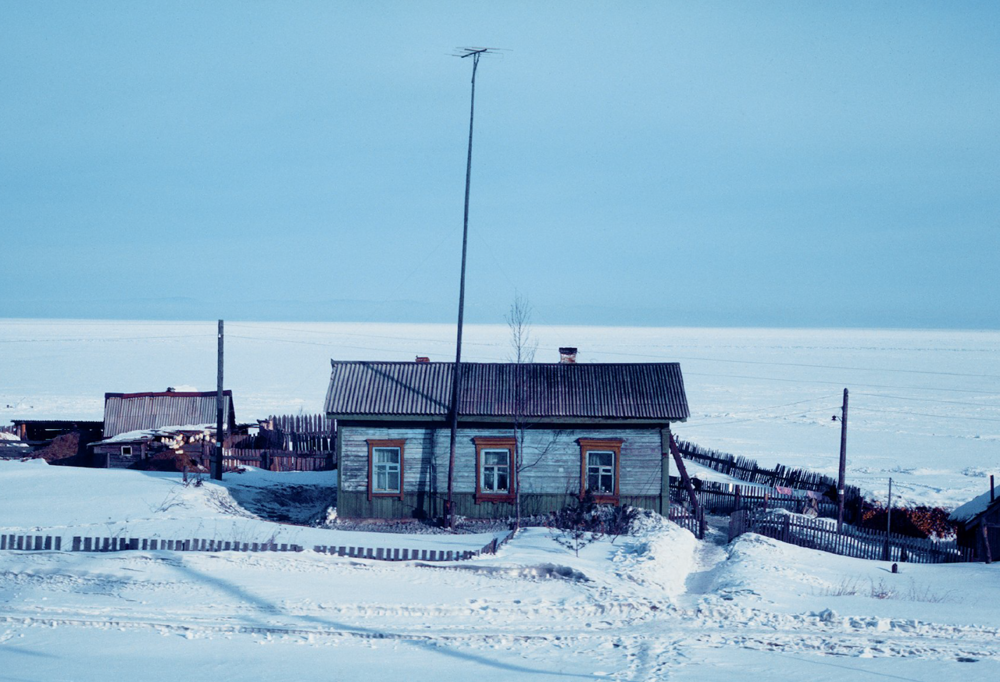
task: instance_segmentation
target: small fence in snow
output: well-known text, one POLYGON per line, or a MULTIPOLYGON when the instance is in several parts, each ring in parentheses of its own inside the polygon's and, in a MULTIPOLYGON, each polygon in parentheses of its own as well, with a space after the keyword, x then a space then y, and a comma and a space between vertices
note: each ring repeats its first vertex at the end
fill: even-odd
MULTIPOLYGON (((780 508, 796 513, 802 513, 804 509, 812 505, 812 500, 807 496, 781 494, 760 487, 735 485, 732 491, 721 489, 730 485, 713 482, 701 482, 700 489, 696 490, 701 505, 711 514, 729 514, 739 509, 773 509, 780 508)), ((837 504, 825 499, 816 499, 816 508, 819 516, 833 518, 837 517, 837 504)), ((671 477, 671 499, 684 500, 687 493, 680 485, 680 480, 671 477)))
MULTIPOLYGON (((224 471, 230 472, 238 469, 243 466, 250 466, 262 469, 282 472, 295 471, 322 471, 334 468, 333 453, 324 451, 308 453, 283 450, 272 450, 223 448, 223 465, 224 471)), ((208 461, 201 463, 207 465, 208 461)))
MULTIPOLYGON (((78 552, 163 551, 192 552, 215 552, 224 551, 247 552, 301 552, 305 549, 300 545, 288 543, 223 541, 212 539, 190 539, 178 540, 114 537, 92 537, 74 536, 69 551, 78 552)), ((440 550, 385 548, 373 548, 358 546, 334 546, 316 545, 312 551, 332 555, 388 561, 449 561, 466 560, 485 554, 494 554, 514 536, 512 531, 501 539, 495 538, 478 550, 440 550)), ((62 551, 62 536, 5 534, 0 536, 0 550, 27 551, 62 551)))
POLYGON ((686 529, 693 533, 699 539, 704 539, 706 527, 704 506, 699 508, 699 512, 695 514, 679 505, 671 504, 668 515, 669 520, 686 529))
POLYGON ((949 563, 970 562, 975 560, 972 549, 958 546, 953 542, 941 542, 886 533, 844 525, 841 533, 830 527, 828 522, 775 514, 761 514, 746 510, 739 510, 730 515, 729 530, 730 541, 744 533, 751 532, 805 548, 816 549, 848 557, 876 560, 917 563, 949 563))

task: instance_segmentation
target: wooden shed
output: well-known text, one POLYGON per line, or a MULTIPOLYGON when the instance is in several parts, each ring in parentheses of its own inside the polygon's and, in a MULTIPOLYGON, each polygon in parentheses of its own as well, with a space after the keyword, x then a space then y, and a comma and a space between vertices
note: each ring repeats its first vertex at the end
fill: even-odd
MULTIPOLYGON (((194 458, 207 456, 208 448, 215 440, 217 413, 217 392, 184 392, 168 390, 163 392, 121 393, 105 393, 105 399, 103 439, 92 446, 96 465, 117 468, 129 467, 161 451, 170 450, 187 453, 194 458)), ((233 433, 236 426, 231 390, 224 392, 223 422, 229 433, 233 433)))

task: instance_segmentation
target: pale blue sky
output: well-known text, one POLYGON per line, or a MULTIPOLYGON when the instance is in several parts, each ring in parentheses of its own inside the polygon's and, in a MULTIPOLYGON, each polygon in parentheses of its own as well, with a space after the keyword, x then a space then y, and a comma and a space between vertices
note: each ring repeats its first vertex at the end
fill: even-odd
POLYGON ((500 323, 516 287, 532 301, 537 323, 744 326, 999 327, 1000 2, 434 3, 316 2, 0 2, 0 214, 5 246, 0 278, 0 316, 446 322, 456 315, 471 64, 446 56, 458 45, 509 47, 503 58, 483 60, 479 71, 471 212, 467 320, 500 323))

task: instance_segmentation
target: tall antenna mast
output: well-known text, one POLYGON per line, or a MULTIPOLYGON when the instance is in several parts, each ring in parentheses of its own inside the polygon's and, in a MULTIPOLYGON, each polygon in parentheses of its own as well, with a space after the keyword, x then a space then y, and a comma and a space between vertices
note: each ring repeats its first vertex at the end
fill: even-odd
POLYGON ((459 402, 461 387, 461 355, 464 309, 465 281, 471 170, 474 114, 475 80, 480 56, 492 53, 492 48, 458 48, 458 54, 452 55, 461 58, 472 57, 472 65, 470 120, 465 191, 462 252, 459 302, 457 328, 456 357, 453 374, 450 420, 449 460, 445 516, 449 527, 453 529, 455 525, 454 492, 454 475, 456 460, 456 448, 459 402))

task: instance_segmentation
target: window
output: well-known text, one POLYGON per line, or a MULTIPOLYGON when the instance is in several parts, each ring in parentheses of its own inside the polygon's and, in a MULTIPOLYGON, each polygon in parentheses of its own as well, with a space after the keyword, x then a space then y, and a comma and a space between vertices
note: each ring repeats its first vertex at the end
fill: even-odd
POLYGON ((497 502, 513 502, 515 493, 513 452, 515 452, 515 439, 511 437, 478 437, 474 439, 476 447, 476 502, 492 501, 497 502))
POLYGON ((614 469, 615 453, 611 451, 601 451, 593 450, 587 452, 587 489, 595 493, 614 494, 615 486, 615 473, 614 469))
POLYGON ((396 497, 402 500, 403 494, 403 477, 404 471, 403 464, 404 440, 368 440, 369 456, 368 460, 369 472, 368 498, 379 497, 396 497))
POLYGON ((581 498, 589 491, 593 495, 596 502, 617 504, 619 497, 619 484, 621 449, 622 439, 581 439, 579 441, 581 449, 581 498))
POLYGON ((509 493, 510 471, 510 450, 489 449, 481 452, 481 467, 480 488, 483 493, 509 493))
POLYGON ((132 456, 133 453, 131 445, 122 445, 121 448, 121 456, 132 456))

